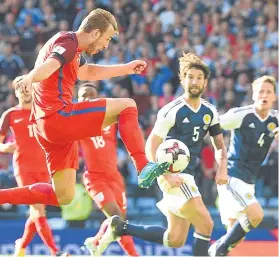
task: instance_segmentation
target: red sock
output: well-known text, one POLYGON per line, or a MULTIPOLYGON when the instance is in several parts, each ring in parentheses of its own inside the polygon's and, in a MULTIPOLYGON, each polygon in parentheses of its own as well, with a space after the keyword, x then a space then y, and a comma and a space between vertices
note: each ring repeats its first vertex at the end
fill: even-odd
POLYGON ((29 217, 26 222, 25 225, 23 236, 21 238, 21 248, 26 248, 29 243, 31 242, 37 231, 36 228, 35 224, 29 217))
POLYGON ((138 112, 136 107, 128 107, 121 112, 119 116, 118 126, 121 137, 125 145, 127 150, 135 165, 137 170, 141 171, 148 162, 145 153, 145 142, 140 128, 138 122, 138 112))
POLYGON ((24 204, 28 205, 39 204, 43 204, 50 205, 59 206, 55 193, 51 185, 52 184, 42 183, 39 183, 28 186, 20 187, 0 190, 0 204, 8 203, 13 204, 24 204))
POLYGON ((135 247, 135 245, 132 237, 130 236, 122 236, 118 242, 119 244, 126 253, 130 256, 139 256, 139 255, 135 247))
POLYGON ((35 220, 35 223, 37 230, 38 233, 45 245, 51 250, 52 254, 56 254, 58 251, 57 247, 56 247, 52 232, 47 221, 46 217, 40 217, 35 220))

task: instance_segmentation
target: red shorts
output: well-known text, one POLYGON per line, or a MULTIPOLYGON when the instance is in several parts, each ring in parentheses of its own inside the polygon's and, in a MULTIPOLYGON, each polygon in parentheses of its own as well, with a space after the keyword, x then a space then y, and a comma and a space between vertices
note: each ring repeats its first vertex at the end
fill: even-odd
POLYGON ((78 169, 78 141, 87 137, 100 136, 103 122, 106 111, 106 99, 94 99, 93 101, 83 102, 70 104, 52 115, 37 120, 34 126, 34 133, 38 142, 40 143, 46 154, 47 164, 49 171, 52 175, 57 171, 67 168, 71 168, 78 169))
POLYGON ((17 181, 18 186, 26 186, 31 185, 37 183, 50 183, 50 177, 48 173, 44 172, 27 172, 25 173, 19 173, 15 175, 16 183, 17 181))
POLYGON ((86 171, 83 175, 84 184, 88 192, 97 205, 101 209, 108 203, 112 202, 116 202, 123 213, 126 213, 127 207, 127 201, 125 191, 125 185, 122 177, 119 173, 119 176, 114 173, 114 176, 108 176, 104 173, 90 173, 86 171))

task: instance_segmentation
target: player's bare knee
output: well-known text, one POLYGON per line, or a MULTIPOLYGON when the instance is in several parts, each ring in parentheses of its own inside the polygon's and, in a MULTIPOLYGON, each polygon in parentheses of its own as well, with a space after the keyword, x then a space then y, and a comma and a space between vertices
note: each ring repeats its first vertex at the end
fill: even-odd
POLYGON ((195 226, 195 229, 197 233, 204 235, 210 236, 212 232, 214 225, 214 223, 212 219, 210 218, 212 217, 207 217, 209 218, 205 218, 198 226, 195 226))
POLYGON ((169 232, 168 235, 168 241, 169 245, 167 246, 174 248, 179 248, 183 246, 184 246, 185 242, 185 241, 181 236, 179 233, 175 232, 169 232))
POLYGON ((255 228, 261 223, 264 217, 264 213, 262 209, 263 208, 259 209, 253 213, 250 213, 249 217, 248 215, 248 219, 252 227, 255 228))
POLYGON ((73 200, 74 198, 74 194, 69 194, 67 195, 59 195, 58 194, 57 199, 59 203, 59 205, 66 205, 70 204, 73 200))
POLYGON ((210 218, 209 218, 206 223, 206 227, 205 225, 207 232, 206 234, 208 235, 211 234, 213 230, 214 224, 213 220, 210 218))

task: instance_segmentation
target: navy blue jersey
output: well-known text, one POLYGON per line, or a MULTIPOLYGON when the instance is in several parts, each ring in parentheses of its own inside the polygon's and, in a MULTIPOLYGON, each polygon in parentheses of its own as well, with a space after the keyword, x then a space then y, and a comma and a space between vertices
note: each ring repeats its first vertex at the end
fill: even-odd
POLYGON ((196 110, 187 104, 183 96, 181 96, 174 100, 162 108, 158 113, 157 120, 153 129, 153 133, 164 139, 176 139, 182 141, 188 146, 190 153, 190 162, 187 168, 183 172, 194 175, 203 142, 205 135, 209 132, 211 136, 215 136, 221 133, 218 114, 215 106, 202 99, 200 107, 196 110))
POLYGON ((233 108, 223 115, 220 116, 220 123, 222 128, 228 130, 232 130, 230 144, 228 151, 228 174, 231 176, 236 177, 250 184, 254 184, 261 166, 261 164, 264 160, 269 150, 271 144, 275 136, 273 130, 278 127, 278 111, 271 110, 269 114, 265 119, 261 119, 258 114, 257 114, 253 105, 237 108, 233 108))

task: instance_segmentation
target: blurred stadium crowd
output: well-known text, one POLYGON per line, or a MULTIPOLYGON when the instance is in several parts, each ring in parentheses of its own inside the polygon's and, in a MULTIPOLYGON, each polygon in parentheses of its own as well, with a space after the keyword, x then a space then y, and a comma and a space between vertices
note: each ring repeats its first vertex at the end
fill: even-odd
MULTIPOLYGON (((113 41, 107 50, 93 57, 87 57, 88 61, 100 64, 114 64, 128 62, 134 59, 145 59, 148 64, 144 74, 130 76, 95 82, 100 92, 100 97, 132 97, 137 102, 140 115, 140 123, 146 137, 150 132, 156 119, 157 110, 182 93, 178 75, 178 58, 185 52, 193 52, 200 56, 209 66, 212 72, 211 78, 204 97, 217 106, 218 110, 223 113, 231 107, 251 104, 251 82, 256 78, 265 74, 273 76, 278 80, 278 2, 274 0, 186 0, 65 0, 0 0, 0 113, 17 103, 10 83, 16 76, 27 73, 33 67, 35 58, 42 46, 52 35, 61 30, 77 30, 81 21, 93 8, 100 7, 109 10, 117 17, 120 33, 113 41)), ((278 196, 278 146, 275 142, 263 166, 257 184, 257 196, 268 205, 269 199, 278 196)), ((201 153, 200 167, 196 174, 205 202, 214 207, 216 196, 216 189, 214 185, 214 175, 216 168, 212 146, 206 142, 201 153)), ((137 178, 136 173, 126 152, 119 141, 118 157, 119 168, 126 179, 129 195, 143 194, 142 190, 136 189, 137 178)), ((16 186, 12 175, 11 156, 0 154, 0 188, 16 186)), ((155 185, 149 192, 150 196, 159 194, 155 185)), ((83 171, 83 162, 81 157, 80 171, 83 171)))

